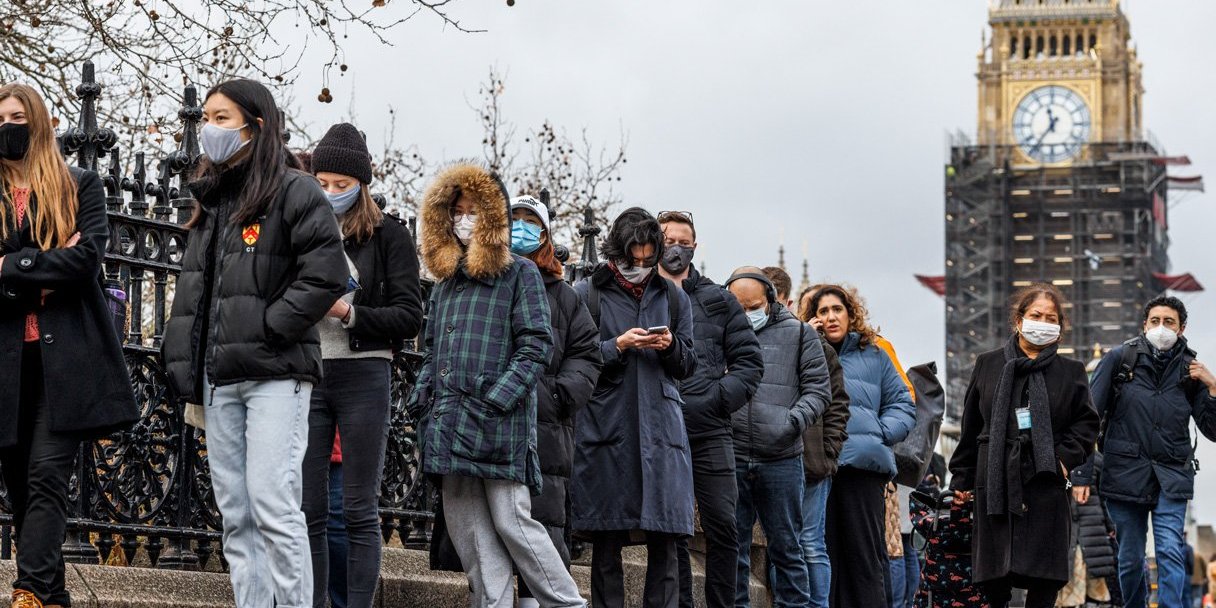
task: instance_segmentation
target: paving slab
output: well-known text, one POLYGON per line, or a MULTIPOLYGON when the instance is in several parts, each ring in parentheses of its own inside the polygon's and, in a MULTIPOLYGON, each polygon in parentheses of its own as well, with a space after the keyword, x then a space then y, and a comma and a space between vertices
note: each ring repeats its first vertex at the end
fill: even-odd
MULTIPOLYGON (((83 581, 94 600, 95 608, 230 608, 235 605, 229 577, 226 573, 193 572, 134 567, 77 565, 68 567, 83 581)), ((78 605, 77 595, 73 593, 74 607, 78 605)))

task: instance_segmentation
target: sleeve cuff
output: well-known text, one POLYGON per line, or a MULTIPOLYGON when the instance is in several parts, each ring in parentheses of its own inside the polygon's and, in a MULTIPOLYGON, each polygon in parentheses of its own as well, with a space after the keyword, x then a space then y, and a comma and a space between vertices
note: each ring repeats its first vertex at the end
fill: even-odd
POLYGON ((622 352, 616 347, 616 338, 610 338, 610 339, 602 341, 600 349, 604 365, 617 362, 622 358, 622 352))

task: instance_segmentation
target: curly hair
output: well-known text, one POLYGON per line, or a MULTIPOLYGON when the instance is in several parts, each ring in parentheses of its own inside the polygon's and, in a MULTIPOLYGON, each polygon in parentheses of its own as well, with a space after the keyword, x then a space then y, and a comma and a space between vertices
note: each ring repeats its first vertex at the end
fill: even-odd
POLYGON ((865 301, 854 287, 835 284, 820 284, 812 286, 808 291, 811 295, 809 305, 799 313, 802 321, 809 322, 819 307, 820 300, 827 295, 834 295, 841 300, 849 317, 848 330, 860 334, 860 347, 865 347, 876 342, 880 329, 870 325, 867 320, 868 312, 865 301))

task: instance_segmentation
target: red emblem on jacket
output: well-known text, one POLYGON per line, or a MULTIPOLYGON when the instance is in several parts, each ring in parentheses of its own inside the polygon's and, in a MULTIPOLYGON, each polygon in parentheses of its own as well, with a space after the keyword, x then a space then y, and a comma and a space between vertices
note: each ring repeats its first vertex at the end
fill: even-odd
POLYGON ((242 238, 246 245, 252 246, 256 243, 260 235, 260 224, 252 224, 244 228, 242 234, 242 238))

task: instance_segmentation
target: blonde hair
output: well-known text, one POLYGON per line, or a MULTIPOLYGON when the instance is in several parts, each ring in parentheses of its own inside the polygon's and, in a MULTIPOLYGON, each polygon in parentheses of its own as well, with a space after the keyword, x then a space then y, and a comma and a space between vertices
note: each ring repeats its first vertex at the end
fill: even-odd
POLYGON ((79 205, 76 183, 59 151, 49 113, 41 96, 32 88, 23 84, 7 84, 0 87, 0 102, 12 97, 21 102, 24 107, 30 133, 30 146, 25 158, 17 161, 0 160, 0 179, 6 187, 0 195, 7 204, 0 204, 0 238, 7 238, 9 226, 8 213, 15 208, 9 188, 16 182, 19 174, 29 181, 31 191, 38 201, 36 212, 30 219, 32 236, 42 251, 65 245, 76 230, 76 216, 79 205))

